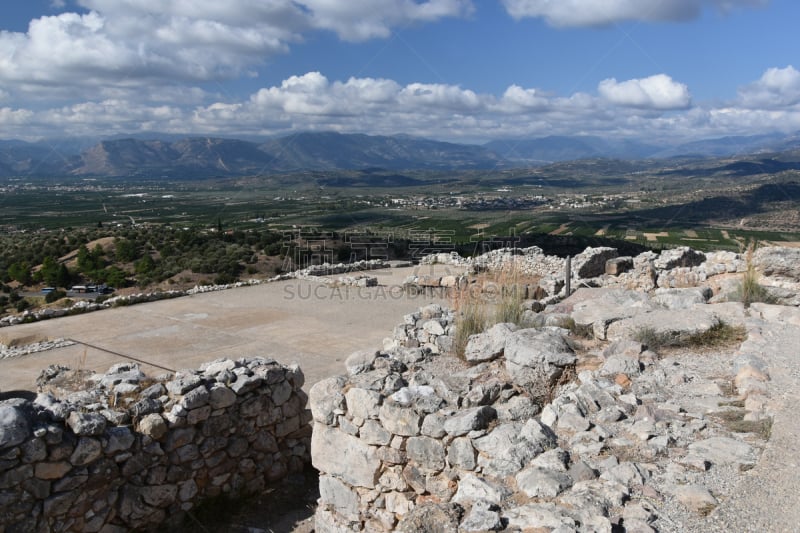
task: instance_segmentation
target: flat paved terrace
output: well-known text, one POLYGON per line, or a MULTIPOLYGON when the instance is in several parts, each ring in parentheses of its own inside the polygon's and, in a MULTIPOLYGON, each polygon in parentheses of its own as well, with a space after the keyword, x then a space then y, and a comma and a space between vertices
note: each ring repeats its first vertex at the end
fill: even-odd
POLYGON ((355 350, 380 349, 384 338, 391 336, 393 327, 402 321, 402 316, 428 303, 448 303, 438 295, 405 294, 400 289, 401 282, 412 273, 440 275, 457 272, 451 267, 438 265, 373 271, 381 286, 369 288, 345 287, 333 288, 316 282, 292 280, 111 309, 0 329, 0 339, 72 339, 82 344, 0 361, 0 390, 35 390, 35 379, 43 368, 54 363, 104 372, 113 364, 134 359, 142 362, 142 370, 151 375, 173 370, 198 368, 202 363, 225 357, 234 359, 246 356, 260 356, 274 359, 285 364, 298 363, 305 373, 307 386, 325 377, 344 372, 343 360, 355 350))

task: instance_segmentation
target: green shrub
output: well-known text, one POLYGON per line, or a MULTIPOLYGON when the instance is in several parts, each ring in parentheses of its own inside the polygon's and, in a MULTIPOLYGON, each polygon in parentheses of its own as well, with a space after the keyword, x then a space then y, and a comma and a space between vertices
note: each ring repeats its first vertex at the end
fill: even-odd
POLYGON ((45 297, 45 303, 51 303, 56 302, 56 301, 66 297, 67 293, 62 290, 54 290, 54 291, 47 293, 45 297))

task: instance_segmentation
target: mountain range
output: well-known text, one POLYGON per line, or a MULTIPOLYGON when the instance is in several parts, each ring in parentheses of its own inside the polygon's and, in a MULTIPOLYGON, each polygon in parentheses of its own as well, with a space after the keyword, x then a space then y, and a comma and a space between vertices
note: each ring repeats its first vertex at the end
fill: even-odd
POLYGON ((0 141, 0 177, 26 176, 37 177, 61 176, 162 177, 177 178, 252 175, 311 170, 360 170, 372 168, 391 170, 435 170, 498 169, 546 164, 553 162, 595 158, 622 159, 641 159, 687 157, 721 157, 737 155, 782 152, 800 148, 800 133, 729 137, 699 141, 673 146, 656 145, 629 139, 616 140, 592 136, 551 136, 537 139, 497 140, 481 145, 452 143, 404 136, 376 136, 323 132, 319 133, 300 133, 267 140, 245 140, 230 138, 192 137, 152 134, 151 138, 134 137, 99 140, 80 139, 54 140, 31 143, 16 140, 0 141))

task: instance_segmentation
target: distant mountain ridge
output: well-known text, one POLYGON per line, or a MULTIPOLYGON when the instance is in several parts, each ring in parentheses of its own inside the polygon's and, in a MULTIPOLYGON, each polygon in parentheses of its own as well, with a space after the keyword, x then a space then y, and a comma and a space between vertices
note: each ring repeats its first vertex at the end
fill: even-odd
POLYGON ((183 137, 154 133, 149 140, 140 136, 118 137, 97 141, 86 138, 65 139, 30 143, 13 140, 0 142, 0 177, 25 176, 41 177, 54 176, 164 177, 175 178, 252 175, 298 171, 383 169, 392 171, 407 170, 443 170, 492 169, 529 166, 570 160, 604 158, 628 160, 685 156, 714 157, 751 153, 783 152, 800 149, 800 133, 788 135, 777 134, 710 139, 676 146, 661 146, 628 139, 610 139, 594 136, 551 136, 537 139, 497 140, 481 145, 451 143, 403 135, 381 136, 327 132, 308 132, 265 140, 206 137, 183 137))

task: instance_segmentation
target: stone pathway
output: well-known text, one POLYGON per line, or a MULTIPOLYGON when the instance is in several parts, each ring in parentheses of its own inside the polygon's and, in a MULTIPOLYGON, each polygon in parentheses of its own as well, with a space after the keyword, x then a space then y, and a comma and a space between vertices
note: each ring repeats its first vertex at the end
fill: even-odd
POLYGON ((757 319, 747 321, 750 335, 747 346, 769 364, 771 376, 770 396, 778 402, 774 416, 771 435, 758 463, 754 468, 742 476, 731 497, 724 501, 710 518, 705 531, 776 532, 800 531, 800 478, 797 474, 797 469, 800 464, 800 419, 797 409, 800 404, 800 327, 777 320, 768 322, 757 319))

